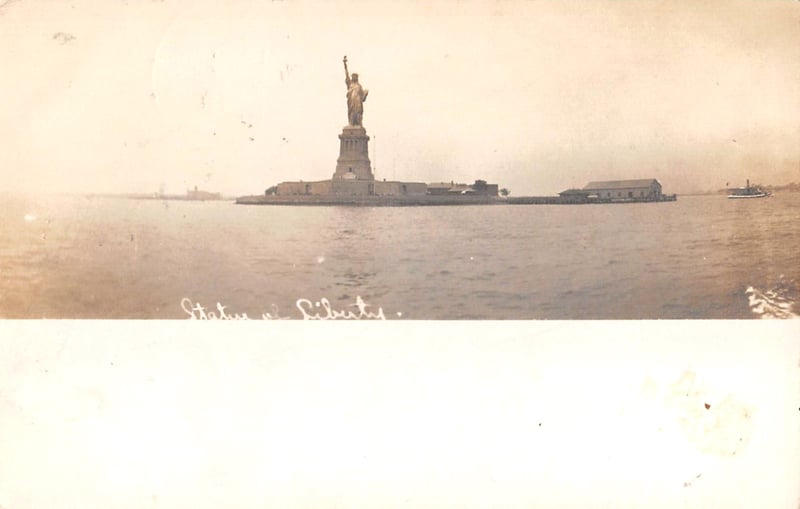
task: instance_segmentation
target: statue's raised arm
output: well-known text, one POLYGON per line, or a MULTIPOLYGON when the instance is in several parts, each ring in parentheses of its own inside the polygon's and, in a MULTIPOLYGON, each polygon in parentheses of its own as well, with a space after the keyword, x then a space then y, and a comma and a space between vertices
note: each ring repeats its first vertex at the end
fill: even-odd
POLYGON ((346 83, 349 87, 351 80, 347 65, 347 59, 346 54, 343 58, 344 69, 345 71, 346 83))

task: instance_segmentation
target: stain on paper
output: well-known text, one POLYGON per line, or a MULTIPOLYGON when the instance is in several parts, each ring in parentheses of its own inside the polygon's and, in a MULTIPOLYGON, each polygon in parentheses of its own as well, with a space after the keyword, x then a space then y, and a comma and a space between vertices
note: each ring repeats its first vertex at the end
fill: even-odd
POLYGON ((709 403, 712 399, 701 386, 694 372, 687 371, 670 387, 666 403, 677 412, 677 419, 681 430, 688 441, 701 452, 724 456, 734 456, 741 452, 748 444, 753 431, 753 410, 733 394, 728 394, 718 402, 709 403))

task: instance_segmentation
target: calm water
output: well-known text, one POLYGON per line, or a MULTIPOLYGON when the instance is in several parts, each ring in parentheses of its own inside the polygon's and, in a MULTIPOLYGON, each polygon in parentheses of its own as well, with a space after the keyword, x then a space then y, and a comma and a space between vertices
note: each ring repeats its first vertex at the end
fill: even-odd
POLYGON ((334 309, 351 310, 359 295, 376 312, 379 306, 388 318, 419 319, 605 319, 797 317, 800 274, 800 194, 784 193, 762 200, 728 200, 721 196, 686 196, 673 203, 577 206, 537 206, 374 208, 237 206, 229 202, 187 202, 75 197, 26 197, 6 195, 0 205, 0 316, 7 318, 188 318, 180 305, 184 297, 207 308, 222 303, 228 311, 257 317, 266 312, 294 318, 303 317, 296 307, 297 299, 330 300, 334 309))

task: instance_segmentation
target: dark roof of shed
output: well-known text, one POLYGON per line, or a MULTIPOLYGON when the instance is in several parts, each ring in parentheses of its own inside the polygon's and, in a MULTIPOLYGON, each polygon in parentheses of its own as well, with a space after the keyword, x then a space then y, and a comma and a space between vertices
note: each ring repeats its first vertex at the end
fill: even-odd
POLYGON ((588 195, 589 191, 588 190, 580 189, 570 188, 559 193, 559 195, 588 195))
POLYGON ((608 189, 618 189, 629 188, 648 187, 654 183, 661 185, 656 179, 638 179, 634 180, 599 181, 588 183, 583 189, 585 190, 608 189))

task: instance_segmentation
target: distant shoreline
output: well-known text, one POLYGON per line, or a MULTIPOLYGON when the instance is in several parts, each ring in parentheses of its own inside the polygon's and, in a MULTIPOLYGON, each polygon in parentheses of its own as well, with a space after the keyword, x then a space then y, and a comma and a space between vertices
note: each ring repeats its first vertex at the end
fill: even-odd
POLYGON ((158 200, 181 201, 234 201, 235 197, 228 197, 217 194, 202 197, 182 195, 177 195, 133 193, 90 193, 82 195, 91 198, 113 198, 122 199, 145 200, 158 200))

